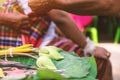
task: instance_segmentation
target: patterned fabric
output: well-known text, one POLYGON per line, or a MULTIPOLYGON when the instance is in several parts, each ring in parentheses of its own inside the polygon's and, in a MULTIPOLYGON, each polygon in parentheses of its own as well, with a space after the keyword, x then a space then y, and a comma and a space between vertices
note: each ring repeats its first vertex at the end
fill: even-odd
MULTIPOLYGON (((0 26, 0 46, 1 50, 3 48, 15 47, 16 46, 22 45, 22 42, 21 35, 16 32, 18 31, 13 31, 13 30, 6 26, 0 26)), ((13 0, 0 0, 0 14, 6 14, 10 12, 14 12, 12 11, 16 12, 18 8, 19 6, 20 8, 19 3, 15 3, 19 5, 14 5, 12 1, 13 0)))
POLYGON ((5 48, 13 47, 22 45, 22 41, 20 37, 22 37, 16 32, 11 31, 13 30, 7 31, 5 29, 1 29, 2 28, 4 27, 0 27, 0 48, 2 49, 5 48))
POLYGON ((23 35, 23 39, 22 37, 23 40, 21 40, 25 43, 24 44, 30 43, 28 44, 33 44, 34 47, 39 47, 42 42, 44 36, 47 32, 50 22, 48 18, 45 17, 40 19, 38 24, 37 25, 35 24, 31 24, 36 26, 31 27, 30 31, 29 29, 30 35, 29 36, 23 35))
MULTIPOLYGON (((27 43, 32 44, 35 46, 33 47, 38 47, 42 41, 42 39, 48 28, 49 22, 47 18, 46 17, 44 18, 40 18, 40 19, 38 23, 39 24, 34 24, 34 21, 33 23, 31 22, 32 24, 31 29, 28 30, 28 32, 30 32, 29 36, 27 35, 23 35, 22 33, 22 35, 13 30, 6 26, 0 26, 0 47, 1 49, 6 48, 14 47, 22 45, 27 43)), ((0 0, 0 14, 5 14, 15 12, 24 13, 24 9, 23 11, 20 1, 19 3, 19 0, 0 0)), ((33 19, 31 21, 35 19, 33 17, 33 19)))
POLYGON ((65 38, 59 37, 57 37, 53 39, 48 45, 52 45, 63 49, 66 51, 70 52, 73 51, 77 53, 79 55, 83 54, 82 53, 82 49, 80 49, 80 47, 76 44, 70 40, 65 38))

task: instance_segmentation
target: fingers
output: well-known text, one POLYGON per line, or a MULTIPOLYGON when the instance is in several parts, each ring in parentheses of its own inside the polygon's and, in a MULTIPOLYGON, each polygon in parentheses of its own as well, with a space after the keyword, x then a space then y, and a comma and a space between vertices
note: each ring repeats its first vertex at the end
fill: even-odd
POLYGON ((26 35, 30 35, 30 32, 27 30, 29 30, 31 25, 30 26, 30 21, 28 19, 24 19, 24 21, 22 21, 22 23, 20 27, 20 33, 22 33, 26 35))
POLYGON ((30 28, 30 22, 28 21, 23 21, 21 25, 21 28, 27 29, 30 28))
POLYGON ((26 35, 30 35, 30 32, 26 30, 21 29, 20 32, 21 33, 25 34, 26 35))
POLYGON ((111 56, 110 51, 109 53, 106 49, 99 47, 97 47, 94 51, 94 56, 98 58, 105 59, 107 60, 108 58, 109 60, 110 54, 111 56))
POLYGON ((105 49, 104 54, 105 52, 107 58, 108 60, 111 55, 111 53, 105 49))
POLYGON ((25 15, 24 14, 22 20, 24 21, 29 20, 29 17, 25 15))
POLYGON ((102 53, 100 54, 102 54, 100 58, 107 59, 105 60, 109 59, 110 55, 110 52, 106 51, 102 53))
POLYGON ((111 55, 110 51, 109 53, 108 51, 106 54, 108 57, 108 59, 111 55))
POLYGON ((24 25, 26 25, 30 24, 30 21, 26 20, 24 21, 22 21, 23 26, 24 25))

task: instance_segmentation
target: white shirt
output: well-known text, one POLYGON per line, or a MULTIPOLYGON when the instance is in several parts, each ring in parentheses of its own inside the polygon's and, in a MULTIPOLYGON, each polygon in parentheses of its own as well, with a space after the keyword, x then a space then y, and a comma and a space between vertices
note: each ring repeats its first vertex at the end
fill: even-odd
POLYGON ((53 38, 57 37, 57 33, 56 35, 55 30, 56 24, 55 26, 54 22, 51 22, 47 33, 44 37, 42 44, 41 43, 40 47, 43 47, 47 45, 53 38))
POLYGON ((28 14, 32 12, 31 8, 28 6, 28 0, 18 0, 18 3, 19 1, 22 5, 22 9, 23 8, 25 14, 28 14))

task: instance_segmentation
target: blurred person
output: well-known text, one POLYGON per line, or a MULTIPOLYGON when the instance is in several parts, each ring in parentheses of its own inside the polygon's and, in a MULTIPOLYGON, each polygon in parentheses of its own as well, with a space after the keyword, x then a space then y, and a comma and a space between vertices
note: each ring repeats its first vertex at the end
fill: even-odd
POLYGON ((120 0, 29 0, 29 5, 35 13, 42 15, 45 14, 52 9, 58 9, 66 11, 74 14, 83 15, 106 15, 119 14, 120 10, 120 5, 119 7, 120 0), (34 5, 35 4, 37 5, 34 5))
MULTIPOLYGON (((29 43, 34 45, 34 47, 39 47, 43 41, 45 35, 46 35, 49 25, 52 19, 58 27, 65 35, 68 39, 64 38, 60 38, 60 37, 54 39, 46 45, 53 45, 62 48, 67 51, 74 51, 80 55, 82 55, 81 50, 83 50, 85 54, 86 53, 91 53, 92 56, 94 52, 94 56, 98 59, 96 59, 98 64, 98 73, 97 78, 99 79, 104 78, 102 79, 107 79, 103 77, 106 77, 107 73, 105 72, 111 71, 111 68, 109 67, 110 63, 108 59, 110 57, 110 53, 105 49, 101 47, 95 46, 95 44, 88 38, 86 38, 84 34, 78 30, 78 29, 73 21, 68 15, 66 12, 59 10, 53 10, 49 12, 47 16, 39 17, 38 18, 39 21, 36 23, 32 22, 31 18, 28 19, 28 16, 19 13, 23 13, 25 12, 21 9, 23 8, 24 9, 23 5, 22 7, 19 1, 15 0, 6 0, 6 2, 0 3, 3 5, 0 5, 1 7, 3 12, 0 14, 3 16, 0 16, 1 21, 0 25, 2 25, 1 28, 5 31, 1 32, 0 38, 1 40, 0 45, 2 50, 2 48, 5 48, 14 47, 29 43), (23 17, 22 19, 20 18, 21 23, 16 24, 11 22, 16 22, 18 18, 13 18, 16 17, 20 17, 18 16, 23 17), (28 35, 21 34, 21 30, 26 30, 23 32, 28 32, 28 35), (17 37, 16 32, 17 33, 19 33, 19 38, 15 38, 17 37), (59 45, 60 42, 64 43, 64 45, 59 45), (11 31, 16 33, 11 34, 11 31), (15 40, 19 42, 16 44, 15 40), (12 26, 13 27, 8 27, 8 26, 12 26), (6 40, 9 38, 9 40, 11 41, 6 40), (12 36, 13 38, 10 38, 10 37, 12 36), (18 28, 16 27, 17 25, 18 27, 18 28), (17 45, 14 45, 15 44, 17 45), (14 36, 13 35, 14 34, 14 36)), ((112 80, 112 73, 108 76, 109 80, 112 80)))
MULTIPOLYGON (((54 27, 56 28, 55 32, 57 32, 58 36, 59 37, 56 37, 46 45, 52 45, 62 48, 67 51, 73 51, 77 53, 78 55, 83 56, 82 52, 81 52, 83 48, 78 48, 82 46, 80 46, 74 43, 74 41, 70 41, 73 39, 69 40, 71 39, 65 34, 68 33, 66 34, 70 34, 72 35, 73 33, 73 37, 77 38, 82 39, 82 36, 85 37, 84 39, 86 39, 86 38, 84 34, 82 32, 80 37, 80 34, 78 38, 78 34, 77 36, 75 36, 76 34, 75 35, 76 31, 75 33, 74 31, 75 26, 76 28, 75 30, 78 31, 79 31, 79 30, 76 25, 73 21, 71 17, 70 18, 69 14, 63 11, 55 10, 52 11, 50 11, 49 14, 52 20, 58 25, 55 25, 59 27, 57 28, 58 27, 54 27), (69 28, 70 32, 68 32, 68 30, 69 28), (66 24, 66 29, 65 27, 66 24), (62 28, 59 28, 60 27, 62 28), (63 30, 65 31, 62 31, 63 30)), ((99 47, 97 47, 95 51, 96 52, 98 53, 96 54, 95 53, 96 57, 97 63, 100 61, 100 64, 98 64, 98 72, 97 78, 101 80, 113 80, 112 78, 112 74, 108 74, 110 70, 110 73, 112 73, 111 68, 109 61, 108 60, 108 65, 106 66, 107 68, 109 70, 105 71, 107 73, 103 74, 104 72, 105 67, 105 66, 102 66, 104 65, 100 66, 99 65, 101 65, 101 62, 101 61, 105 60, 101 58, 100 57, 99 55, 99 59, 97 54, 99 54, 104 55, 101 53, 104 53, 103 48, 99 47), (104 75, 104 77, 102 76, 104 75)), ((102 63, 103 64, 107 64, 106 62, 104 63, 102 63)), ((92 43, 90 46, 92 47, 92 43)), ((81 41, 83 42, 86 40, 81 41)), ((77 39, 75 39, 77 40, 79 40, 77 39)))

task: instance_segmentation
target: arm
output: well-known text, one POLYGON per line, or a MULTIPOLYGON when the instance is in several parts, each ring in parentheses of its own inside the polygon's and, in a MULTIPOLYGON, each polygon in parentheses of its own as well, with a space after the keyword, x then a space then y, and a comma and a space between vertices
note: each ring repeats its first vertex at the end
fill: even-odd
POLYGON ((113 12, 115 12, 111 9, 115 6, 113 5, 118 3, 113 2, 116 0, 112 1, 114 0, 55 0, 55 3, 60 5, 59 6, 58 8, 57 5, 53 6, 57 9, 60 9, 68 12, 77 14, 82 15, 102 15, 109 14, 113 14, 113 12), (110 12, 111 10, 112 10, 112 12, 110 12))
POLYGON ((82 15, 107 15, 114 14, 118 14, 120 10, 120 0, 29 0, 29 5, 35 13, 39 14, 43 14, 47 12, 52 9, 58 9, 63 10, 68 12, 77 14, 82 15), (35 4, 37 5, 34 5, 35 4))
POLYGON ((69 17, 68 13, 65 12, 60 10, 53 10, 49 12, 49 14, 50 18, 54 21, 60 30, 64 33, 66 37, 72 40, 77 43, 80 47, 84 48, 86 44, 85 39, 86 41, 86 39, 85 35, 81 32, 79 30, 76 25, 71 18, 72 17, 69 17), (75 36, 76 35, 78 36, 75 36))
MULTIPOLYGON (((54 21, 59 29, 64 33, 66 37, 70 39, 80 46, 80 47, 84 49, 88 47, 88 45, 91 49, 92 45, 94 46, 95 45, 90 43, 89 45, 88 42, 86 40, 86 36, 81 32, 80 31, 77 27, 73 20, 72 21, 71 17, 69 17, 68 13, 67 13, 63 11, 57 10, 53 10, 49 12, 49 14, 50 18, 54 21)), ((95 56, 99 58, 108 59, 110 57, 110 53, 105 49, 101 47, 99 47, 97 46, 93 51, 92 49, 92 53, 94 53, 94 57, 95 56)))

